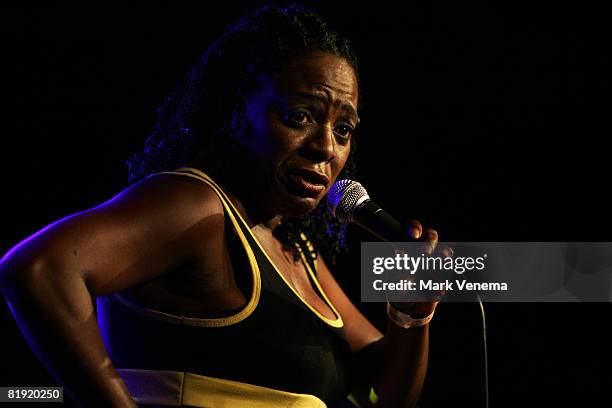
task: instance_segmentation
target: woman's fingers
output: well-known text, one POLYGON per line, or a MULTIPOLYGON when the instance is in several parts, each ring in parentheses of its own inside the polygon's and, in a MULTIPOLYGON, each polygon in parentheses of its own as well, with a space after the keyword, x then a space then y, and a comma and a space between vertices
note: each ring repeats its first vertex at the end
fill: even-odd
POLYGON ((436 256, 437 256, 444 258, 454 257, 454 252, 453 248, 448 245, 444 244, 438 244, 436 247, 434 254, 436 256))
MULTIPOLYGON (((452 247, 448 245, 444 244, 438 244, 435 249, 433 256, 435 257, 439 257, 444 259, 448 258, 452 258, 454 255, 454 251, 452 247)), ((436 304, 443 299, 446 293, 445 289, 434 294, 433 299, 436 304)), ((438 279, 441 280, 445 277, 443 271, 439 271, 441 276, 438 276, 438 279)))
POLYGON ((422 236, 423 228, 421 224, 418 220, 411 220, 407 222, 406 221, 407 233, 408 231, 408 236, 416 240, 420 238, 422 236))
POLYGON ((424 243, 423 249, 425 254, 432 255, 436 247, 438 240, 438 233, 434 230, 430 228, 423 228, 422 224, 417 220, 411 220, 406 223, 407 232, 409 237, 415 240, 418 240, 424 243))
POLYGON ((424 253, 431 256, 434 252, 436 248, 438 241, 438 232, 430 228, 426 228, 424 231, 423 239, 422 239, 425 244, 424 249, 424 253))

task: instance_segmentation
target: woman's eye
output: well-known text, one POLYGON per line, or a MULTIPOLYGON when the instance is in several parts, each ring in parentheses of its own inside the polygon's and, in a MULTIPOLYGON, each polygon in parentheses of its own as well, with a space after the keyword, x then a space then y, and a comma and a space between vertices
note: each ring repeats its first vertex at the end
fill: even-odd
POLYGON ((347 124, 340 124, 335 127, 334 132, 339 136, 345 139, 349 139, 352 135, 354 132, 354 127, 351 126, 347 124))
POLYGON ((290 112, 288 115, 288 121, 297 124, 301 125, 311 123, 312 121, 312 116, 308 111, 304 110, 298 110, 296 111, 290 112))

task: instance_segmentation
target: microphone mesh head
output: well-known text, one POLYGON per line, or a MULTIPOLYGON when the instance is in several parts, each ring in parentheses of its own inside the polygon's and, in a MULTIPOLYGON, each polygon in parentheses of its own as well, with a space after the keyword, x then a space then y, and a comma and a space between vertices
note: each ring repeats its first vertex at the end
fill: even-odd
POLYGON ((327 194, 327 202, 334 216, 344 222, 348 222, 352 221, 354 212, 364 201, 369 200, 368 194, 364 187, 358 182, 351 180, 344 179, 336 181, 327 194))

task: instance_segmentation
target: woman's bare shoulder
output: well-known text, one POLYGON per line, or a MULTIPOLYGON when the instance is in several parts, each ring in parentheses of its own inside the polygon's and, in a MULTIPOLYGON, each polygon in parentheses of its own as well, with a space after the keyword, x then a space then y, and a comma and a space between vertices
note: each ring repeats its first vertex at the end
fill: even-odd
POLYGON ((140 211, 145 210, 155 213, 161 210, 164 213, 173 214, 177 216, 193 217, 197 218, 214 214, 223 214, 223 207, 218 196, 210 186, 198 179, 174 174, 161 173, 152 175, 129 186, 110 200, 98 207, 110 210, 119 209, 126 212, 135 209, 140 211), (172 211, 178 208, 182 211, 172 211))
POLYGON ((101 294, 119 291, 151 280, 188 261, 203 256, 202 247, 223 248, 224 212, 222 203, 214 191, 202 181, 177 175, 157 174, 135 183, 100 205, 66 217, 51 224, 28 238, 11 250, 7 257, 14 269, 30 270, 34 273, 51 274, 61 280, 62 273, 81 274, 92 292, 101 294))

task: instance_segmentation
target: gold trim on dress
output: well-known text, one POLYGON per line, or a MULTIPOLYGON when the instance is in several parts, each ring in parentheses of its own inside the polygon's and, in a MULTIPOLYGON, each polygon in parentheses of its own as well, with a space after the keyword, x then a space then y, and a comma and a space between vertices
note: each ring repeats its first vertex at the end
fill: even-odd
MULTIPOLYGON (((264 255, 273 267, 276 272, 291 290, 302 302, 306 306, 322 320, 331 326, 337 328, 343 327, 343 319, 331 303, 312 272, 309 266, 306 267, 324 299, 337 318, 334 320, 328 318, 324 316, 312 306, 292 287, 288 281, 279 271, 279 270, 252 232, 248 225, 239 212, 225 193, 210 177, 196 168, 184 167, 176 170, 176 172, 186 171, 190 171, 198 175, 203 179, 215 185, 219 191, 225 198, 247 230, 264 255)), ((187 173, 178 173, 182 175, 187 173)))
POLYGON ((217 192, 216 184, 214 182, 186 173, 174 171, 175 172, 161 172, 155 174, 169 174, 187 176, 203 181, 217 194, 224 207, 224 208, 232 223, 233 228, 239 237, 248 258, 252 273, 253 279, 253 287, 251 296, 247 305, 237 313, 231 316, 219 318, 200 318, 181 316, 163 312, 141 306, 134 303, 117 293, 113 294, 118 300, 131 309, 143 315, 167 322, 182 325, 202 327, 217 327, 228 326, 239 322, 251 315, 256 308, 259 302, 261 291, 261 279, 259 267, 252 249, 247 240, 247 239, 228 205, 229 201, 217 192))

